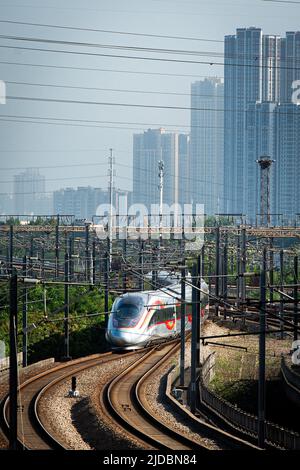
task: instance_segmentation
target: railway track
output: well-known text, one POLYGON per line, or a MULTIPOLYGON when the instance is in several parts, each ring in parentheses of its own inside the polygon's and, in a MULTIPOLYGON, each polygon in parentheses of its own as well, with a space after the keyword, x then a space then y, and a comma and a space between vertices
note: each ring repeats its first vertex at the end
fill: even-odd
POLYGON ((195 440, 182 435, 154 416, 147 402, 143 380, 146 375, 155 375, 156 370, 180 348, 180 341, 176 340, 165 344, 155 347, 111 381, 104 389, 100 396, 100 402, 102 406, 106 407, 116 423, 126 429, 129 433, 154 449, 173 450, 207 450, 207 447, 195 440))
MULTIPOLYGON (((158 369, 180 349, 180 340, 174 340, 138 351, 126 353, 126 357, 132 356, 133 360, 129 366, 102 389, 99 397, 102 408, 110 421, 125 430, 127 435, 136 439, 147 449, 164 450, 208 450, 207 442, 184 435, 169 425, 158 415, 153 413, 147 398, 147 382, 157 380, 158 369)), ((103 354, 95 355, 55 366, 49 370, 41 372, 22 383, 19 388, 19 396, 21 400, 22 409, 19 416, 18 441, 19 447, 28 450, 65 450, 69 448, 61 435, 55 435, 39 405, 41 398, 50 390, 73 375, 76 375, 88 369, 116 360, 121 355, 110 352, 103 354)), ((219 436, 220 432, 217 428, 203 429, 209 426, 202 422, 199 431, 201 436, 210 433, 212 439, 222 442, 225 436, 219 436)), ((9 397, 5 398, 1 411, 7 435, 9 431, 9 397)), ((233 440, 233 436, 226 435, 233 440)))
MULTIPOLYGON (((18 443, 21 448, 31 450, 67 449, 60 436, 54 436, 47 428, 47 424, 43 419, 39 411, 39 402, 44 393, 52 387, 60 382, 73 375, 95 366, 115 360, 119 356, 109 351, 109 353, 94 355, 87 358, 83 358, 67 363, 61 364, 47 371, 40 373, 21 384, 19 388, 19 398, 21 395, 21 400, 19 410, 22 414, 19 419, 18 436, 18 443)), ((9 397, 7 396, 4 402, 1 410, 4 424, 4 431, 8 436, 9 430, 9 397)), ((136 350, 133 354, 128 352, 126 356, 137 354, 136 350)))

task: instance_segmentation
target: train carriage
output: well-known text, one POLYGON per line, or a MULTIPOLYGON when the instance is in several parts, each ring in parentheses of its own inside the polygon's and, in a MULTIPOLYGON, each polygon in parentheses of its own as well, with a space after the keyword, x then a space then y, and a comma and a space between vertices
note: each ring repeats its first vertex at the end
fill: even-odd
MULTIPOLYGON (((113 348, 119 348, 129 350, 141 348, 158 341, 178 336, 181 330, 181 302, 177 299, 180 299, 181 287, 178 283, 159 290, 123 294, 114 301, 108 322, 106 334, 106 338, 113 348)), ((201 286, 202 291, 200 311, 201 321, 205 321, 208 315, 208 286, 202 279, 201 286)), ((186 304, 185 327, 186 331, 190 330, 192 321, 191 286, 186 286, 186 304)))

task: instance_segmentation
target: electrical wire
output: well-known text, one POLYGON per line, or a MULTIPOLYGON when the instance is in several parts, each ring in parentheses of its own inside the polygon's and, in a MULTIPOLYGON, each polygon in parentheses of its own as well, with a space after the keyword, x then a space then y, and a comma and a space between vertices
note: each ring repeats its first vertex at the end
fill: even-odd
MULTIPOLYGON (((50 68, 66 70, 74 70, 87 71, 102 72, 119 73, 141 75, 157 76, 178 77, 203 78, 207 78, 207 75, 191 74, 170 73, 156 72, 151 72, 132 70, 128 70, 108 69, 84 67, 68 66, 40 64, 24 63, 4 61, 0 61, 0 64, 6 65, 25 66, 44 68, 50 68)), ((216 78, 222 79, 225 77, 219 76, 213 76, 216 78)))
POLYGON ((225 42, 222 40, 212 39, 191 37, 179 36, 163 35, 157 34, 152 34, 123 31, 88 28, 70 26, 62 25, 57 25, 41 23, 36 23, 26 22, 7 20, 0 20, 0 23, 15 24, 21 25, 34 26, 67 30, 94 32, 113 34, 120 35, 125 35, 141 37, 161 38, 166 39, 171 39, 192 41, 221 43, 225 42))

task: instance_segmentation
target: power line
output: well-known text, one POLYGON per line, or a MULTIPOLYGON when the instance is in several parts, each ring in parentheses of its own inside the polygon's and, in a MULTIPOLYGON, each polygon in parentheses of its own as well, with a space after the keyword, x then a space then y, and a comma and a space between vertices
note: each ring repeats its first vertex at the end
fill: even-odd
POLYGON ((260 1, 267 2, 277 3, 290 4, 299 4, 300 2, 295 0, 262 0, 260 1))
MULTIPOLYGON (((185 127, 189 129, 192 128, 219 129, 223 129, 225 126, 204 126, 179 124, 175 124, 158 122, 154 123, 148 122, 142 122, 120 121, 107 121, 95 120, 79 119, 63 118, 59 118, 40 116, 16 115, 12 115, 0 114, 0 117, 14 118, 31 119, 52 120, 57 121, 80 122, 89 123, 112 124, 135 125, 146 127, 153 126, 157 126, 160 128, 170 127, 181 128, 185 127)), ((104 149, 97 149, 95 150, 89 150, 92 151, 107 151, 104 149)), ((73 151, 86 151, 86 149, 79 150, 73 151)), ((125 151, 119 150, 118 153, 125 151)), ((5 150, 0 150, 1 151, 5 152, 5 150)), ((51 124, 50 122, 45 124, 51 124)), ((97 127, 96 125, 91 127, 97 127)), ((129 127, 124 129, 130 129, 129 127)), ((19 151, 22 152, 21 148, 19 151)), ((61 124, 64 125, 64 123, 61 124)), ((38 150, 35 151, 38 152, 38 150)))
MULTIPOLYGON (((147 90, 135 90, 123 89, 107 88, 91 87, 75 86, 65 85, 53 84, 45 83, 47 84, 37 83, 23 82, 13 81, 9 81, 5 80, 6 85, 7 84, 21 85, 32 86, 43 87, 58 88, 75 89, 97 91, 121 92, 140 94, 152 94, 165 95, 186 96, 190 96, 190 93, 174 92, 170 92, 147 90)), ((196 96, 210 97, 208 96, 214 97, 215 95, 196 94, 196 96)))
MULTIPOLYGON (((68 177, 50 178, 45 179, 45 181, 50 181, 69 180, 79 179, 94 178, 103 178, 106 176, 104 175, 87 175, 89 176, 84 176, 68 177)), ((0 180, 0 183, 4 184, 5 183, 12 183, 15 181, 13 180, 0 180)), ((27 180, 22 180, 22 182, 26 182, 28 183, 33 181, 33 179, 25 179, 27 180)), ((107 165, 104 163, 100 163, 97 165, 107 165)))
MULTIPOLYGON (((79 124, 56 122, 51 122, 41 121, 31 120, 15 119, 4 119, 0 118, 0 121, 5 122, 9 122, 23 124, 36 124, 62 126, 74 127, 78 128, 103 129, 107 129, 130 130, 136 130, 140 131, 144 130, 143 127, 121 127, 115 126, 97 125, 79 124)), ((40 118, 43 119, 45 118, 40 118)), ((50 118, 53 119, 55 118, 50 118)))
MULTIPOLYGON (((217 66, 237 67, 241 67, 250 68, 250 67, 263 69, 270 69, 270 65, 242 63, 244 64, 236 63, 230 63, 210 61, 189 60, 183 59, 173 59, 158 57, 134 56, 113 54, 95 53, 87 52, 71 51, 55 49, 32 48, 17 46, 0 45, 0 48, 4 48, 8 49, 30 51, 66 54, 85 56, 98 57, 105 57, 123 59, 143 60, 148 61, 154 61, 176 63, 217 66)), ((293 67, 272 66, 271 68, 274 70, 280 69, 287 70, 299 70, 299 68, 293 67)))
MULTIPOLYGON (((96 53, 75 51, 37 48, 33 47, 28 48, 19 46, 0 45, 1 48, 6 48, 15 50, 19 50, 58 53, 64 54, 81 55, 96 57, 105 57, 129 59, 167 62, 193 64, 201 64, 213 66, 221 65, 222 66, 226 65, 228 67, 251 67, 265 69, 263 68, 276 70, 280 69, 285 70, 299 70, 299 68, 274 65, 267 65, 255 63, 231 63, 208 61, 201 61, 181 59, 173 59, 158 57, 135 56, 111 54, 96 53)), ((224 53, 221 53, 209 51, 194 51, 170 49, 149 48, 145 48, 134 46, 110 45, 64 41, 36 38, 17 37, 13 36, 0 35, 0 38, 12 40, 40 42, 48 44, 52 44, 103 48, 134 51, 137 52, 142 52, 167 54, 190 55, 212 57, 224 57, 224 53)), ((226 56, 226 58, 234 59, 247 58, 257 62, 258 57, 256 56, 251 57, 244 55, 235 55, 231 56, 226 56)))
POLYGON ((133 32, 110 30, 90 28, 76 27, 72 26, 58 25, 39 23, 23 22, 19 21, 5 20, 0 20, 0 23, 14 24, 34 26, 41 27, 53 28, 58 29, 79 31, 94 32, 106 33, 110 34, 125 35, 143 37, 160 38, 182 40, 194 41, 207 42, 218 43, 222 43, 225 41, 221 40, 202 38, 190 37, 180 36, 162 35, 158 34, 140 33, 133 32))
MULTIPOLYGON (((213 66, 216 65, 226 65, 222 62, 204 61, 189 60, 179 59, 172 59, 153 57, 137 56, 121 55, 113 54, 95 53, 87 52, 71 51, 54 49, 32 48, 17 46, 0 45, 0 48, 4 48, 8 49, 30 51, 66 54, 85 56, 98 57, 105 57, 123 59, 143 60, 150 61, 169 62, 174 63, 197 64, 201 64, 213 66)), ((246 67, 250 67, 250 64, 242 64, 241 66, 246 67)), ((252 67, 264 67, 256 64, 252 67)), ((238 64, 227 64, 231 66, 235 66, 238 64)))
POLYGON ((60 45, 68 46, 72 46, 94 48, 99 48, 121 50, 125 50, 129 51, 155 53, 165 54, 169 54, 210 56, 223 57, 224 53, 212 51, 207 51, 185 50, 177 49, 155 48, 148 47, 134 46, 111 44, 92 43, 86 42, 72 41, 52 39, 41 38, 21 36, 1 35, 0 33, 0 39, 12 40, 14 41, 29 42, 60 45))
MULTIPOLYGON (((137 74, 155 76, 169 76, 176 77, 207 78, 207 75, 191 74, 168 73, 156 72, 135 71, 131 70, 106 69, 98 68, 81 67, 71 66, 52 65, 40 64, 24 63, 4 61, 0 61, 1 64, 7 65, 26 66, 44 68, 64 69, 69 70, 93 71, 98 72, 122 73, 129 74, 137 74)), ((223 78, 225 77, 219 76, 214 76, 214 78, 223 78)))
MULTIPOLYGON (((8 149, 0 149, 0 153, 20 153, 18 152, 25 153, 58 153, 62 152, 66 153, 87 152, 98 152, 102 151, 106 153, 107 149, 89 149, 83 148, 85 149, 81 149, 75 148, 77 149, 51 149, 53 150, 47 149, 14 149, 16 150, 8 149)), ((36 166, 16 167, 7 167, 5 168, 1 167, 1 170, 9 170, 33 168, 62 168, 74 166, 82 166, 97 165, 100 163, 94 162, 93 163, 77 164, 60 165, 44 166, 39 166, 41 165, 36 166)), ((128 153, 128 151, 118 150, 118 153, 128 153)), ((102 165, 102 163, 99 164, 102 165)))
MULTIPOLYGON (((255 110, 247 109, 231 109, 212 107, 214 108, 191 107, 168 105, 153 105, 141 103, 132 103, 110 102, 100 102, 94 101, 74 100, 58 99, 50 98, 27 97, 19 96, 6 96, 6 100, 18 100, 40 102, 58 103, 92 105, 107 106, 130 107, 142 108, 159 109, 181 110, 196 111, 221 112, 228 112, 251 113, 255 113, 255 110)), ((284 115, 288 114, 293 115, 295 114, 292 112, 283 112, 279 111, 279 114, 284 115)), ((261 111, 261 114, 273 114, 273 111, 261 111)))

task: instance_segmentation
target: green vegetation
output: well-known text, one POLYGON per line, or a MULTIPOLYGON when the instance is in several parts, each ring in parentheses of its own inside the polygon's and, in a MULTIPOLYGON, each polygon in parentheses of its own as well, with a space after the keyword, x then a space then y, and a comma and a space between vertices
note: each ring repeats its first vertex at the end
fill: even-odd
MULTIPOLYGON (((28 325, 35 324, 36 328, 28 333, 28 357, 30 363, 49 357, 54 357, 58 359, 63 356, 64 338, 64 286, 47 287, 45 291, 42 286, 28 288, 28 325), (45 296, 47 300, 46 304, 47 308, 44 313, 44 302, 45 296)), ((104 336, 104 315, 93 315, 104 311, 104 295, 97 289, 88 289, 84 287, 70 287, 70 354, 73 358, 104 351, 107 347, 104 336)), ((5 342, 7 352, 9 348, 9 311, 8 306, 9 300, 8 283, 2 283, 0 289, 0 339, 5 342)), ((18 350, 21 351, 22 345, 22 318, 23 288, 19 286, 18 350)), ((110 299, 110 306, 113 300, 110 299)))

